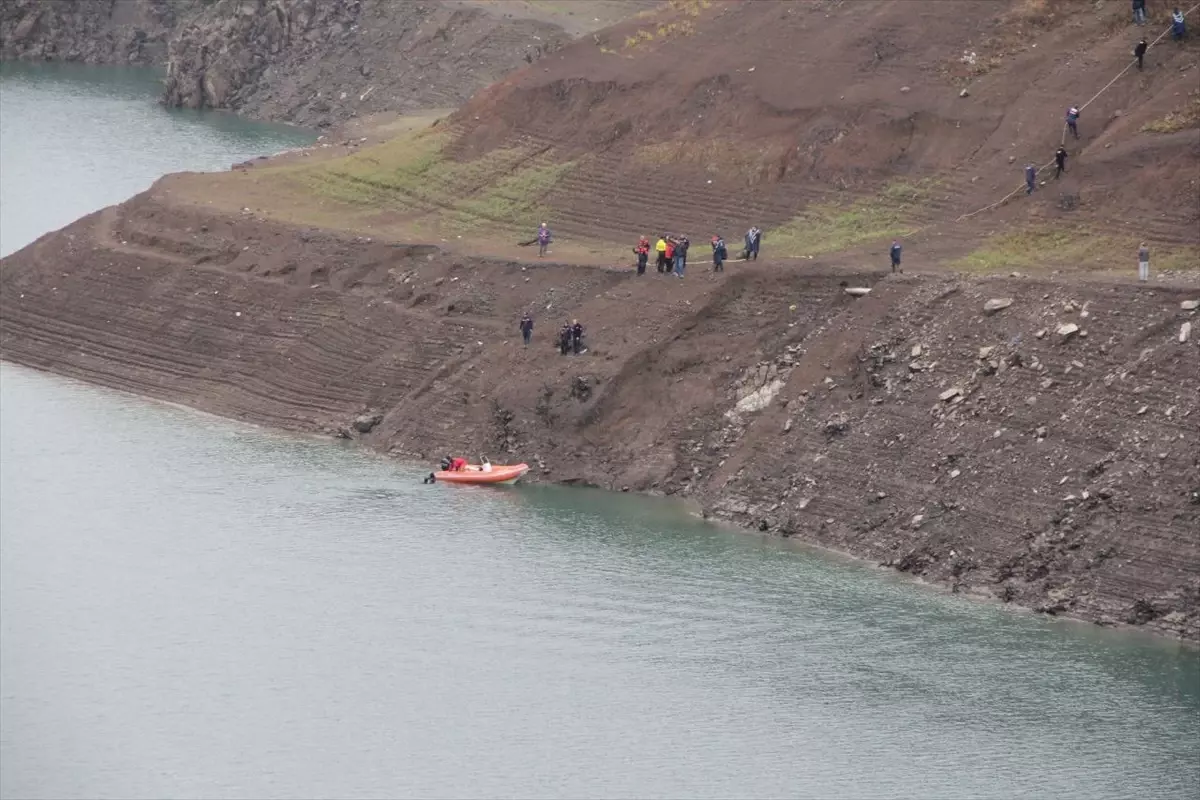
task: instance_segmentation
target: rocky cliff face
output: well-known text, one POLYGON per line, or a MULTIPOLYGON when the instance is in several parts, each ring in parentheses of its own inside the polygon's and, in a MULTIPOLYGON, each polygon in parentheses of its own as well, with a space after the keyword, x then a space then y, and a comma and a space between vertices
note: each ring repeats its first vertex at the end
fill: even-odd
POLYGON ((102 64, 126 64, 149 65, 161 63, 165 57, 167 40, 180 18, 199 12, 203 0, 5 0, 0 6, 0 60, 52 60, 102 64))
POLYGON ((12 60, 54 60, 167 66, 163 102, 169 106, 230 109, 247 115, 318 127, 375 112, 457 107, 481 87, 563 45, 571 37, 558 25, 533 19, 498 16, 482 7, 442 2, 392 2, 388 0, 6 0, 0 7, 0 57, 12 60))
POLYGON ((385 0, 218 0, 182 27, 170 43, 164 100, 168 105, 222 108, 314 126, 381 111, 458 106, 476 90, 516 67, 565 42, 569 37, 560 27, 539 21, 500 19, 478 8, 452 7, 443 3, 396 3, 385 0))

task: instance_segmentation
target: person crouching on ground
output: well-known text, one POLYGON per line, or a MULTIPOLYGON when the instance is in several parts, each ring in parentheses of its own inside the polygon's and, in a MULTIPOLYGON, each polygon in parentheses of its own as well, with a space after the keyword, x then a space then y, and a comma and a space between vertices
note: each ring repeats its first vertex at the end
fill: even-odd
POLYGON ((641 275, 645 273, 650 249, 650 244, 647 236, 642 236, 634 249, 637 259, 637 274, 641 275))
POLYGON ((530 344, 534 322, 530 314, 526 312, 521 319, 519 324, 519 328, 523 338, 524 345, 527 346, 530 344))
POLYGON ((720 234, 712 237, 713 272, 723 272, 723 264, 727 256, 726 244, 720 234))
POLYGON ((893 273, 898 271, 902 273, 901 258, 902 247, 898 240, 894 240, 890 248, 891 268, 893 273))

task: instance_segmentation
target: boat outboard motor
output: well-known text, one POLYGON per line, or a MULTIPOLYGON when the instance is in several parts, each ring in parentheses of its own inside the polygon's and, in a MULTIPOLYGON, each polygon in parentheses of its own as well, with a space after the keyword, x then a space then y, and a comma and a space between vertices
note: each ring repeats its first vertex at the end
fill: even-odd
POLYGON ((450 468, 452 463, 450 457, 445 457, 440 461, 440 466, 442 471, 448 471, 450 468))

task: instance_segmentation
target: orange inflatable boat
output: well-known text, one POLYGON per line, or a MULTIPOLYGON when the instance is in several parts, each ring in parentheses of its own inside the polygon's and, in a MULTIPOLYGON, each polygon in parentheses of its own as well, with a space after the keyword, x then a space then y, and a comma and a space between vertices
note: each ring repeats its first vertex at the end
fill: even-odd
POLYGON ((514 483, 529 470, 528 464, 523 463, 513 465, 491 465, 491 469, 485 471, 480 465, 468 465, 465 469, 456 471, 438 471, 432 474, 437 482, 468 484, 489 484, 510 485, 514 483))

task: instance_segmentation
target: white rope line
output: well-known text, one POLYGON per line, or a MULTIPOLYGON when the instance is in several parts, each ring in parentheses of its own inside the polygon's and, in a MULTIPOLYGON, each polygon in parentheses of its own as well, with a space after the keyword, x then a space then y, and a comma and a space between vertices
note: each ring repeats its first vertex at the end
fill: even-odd
MULTIPOLYGON (((1026 187, 1022 184, 998 201, 975 211, 962 215, 954 221, 959 222, 1002 205, 1016 195, 1026 187)), ((1130 63, 1091 98, 1078 108, 1081 112, 1112 86, 1134 66, 1137 62, 1136 56, 1130 63)), ((1154 41, 1148 44, 1147 50, 1156 45, 1168 34, 1173 30, 1173 24, 1165 29, 1154 41)), ((1060 145, 1065 145, 1068 126, 1064 122, 1062 137, 1060 145)), ((1199 2, 1183 14, 1185 18, 1200 8, 1199 2)), ((1046 164, 1036 169, 1039 173, 1056 162, 1052 160, 1046 164)))

